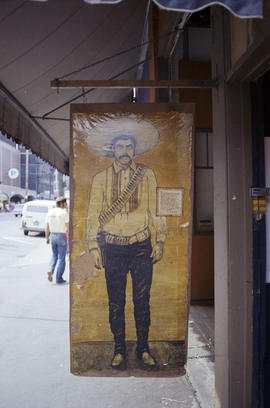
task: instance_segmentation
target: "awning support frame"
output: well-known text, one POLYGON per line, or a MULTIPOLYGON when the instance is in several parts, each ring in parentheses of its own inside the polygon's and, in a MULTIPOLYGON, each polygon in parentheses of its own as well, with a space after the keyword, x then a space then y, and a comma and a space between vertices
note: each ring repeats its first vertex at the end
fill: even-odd
POLYGON ((218 86, 218 82, 215 80, 60 80, 56 79, 51 82, 51 88, 59 89, 86 88, 117 88, 115 89, 124 88, 181 88, 200 89, 215 88, 218 86))

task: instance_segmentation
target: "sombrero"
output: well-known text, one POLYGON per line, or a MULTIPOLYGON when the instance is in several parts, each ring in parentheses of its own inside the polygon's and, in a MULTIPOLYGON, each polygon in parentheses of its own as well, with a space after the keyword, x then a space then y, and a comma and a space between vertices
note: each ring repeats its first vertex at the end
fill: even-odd
POLYGON ((92 128, 87 117, 85 116, 78 117, 74 119, 73 126, 74 131, 80 134, 83 134, 88 147, 96 153, 104 157, 113 157, 113 140, 119 137, 130 137, 136 140, 135 155, 139 155, 153 149, 157 144, 159 140, 159 133, 156 127, 149 120, 142 119, 138 116, 131 114, 132 115, 109 118, 104 118, 94 126, 92 128))

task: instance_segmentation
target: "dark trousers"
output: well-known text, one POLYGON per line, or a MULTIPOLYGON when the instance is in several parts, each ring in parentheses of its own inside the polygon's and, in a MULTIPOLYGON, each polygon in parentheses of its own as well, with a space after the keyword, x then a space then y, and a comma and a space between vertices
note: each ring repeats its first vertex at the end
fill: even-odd
POLYGON ((103 251, 103 258, 106 280, 109 302, 109 318, 111 330, 114 336, 115 344, 115 353, 120 353, 125 355, 126 351, 125 346, 125 311, 126 293, 127 273, 131 273, 133 292, 134 315, 135 319, 137 335, 137 354, 139 358, 143 352, 148 350, 148 335, 150 323, 150 305, 149 305, 153 266, 150 256, 152 251, 151 241, 149 237, 148 239, 142 242, 137 242, 131 245, 125 245, 105 244, 103 251))

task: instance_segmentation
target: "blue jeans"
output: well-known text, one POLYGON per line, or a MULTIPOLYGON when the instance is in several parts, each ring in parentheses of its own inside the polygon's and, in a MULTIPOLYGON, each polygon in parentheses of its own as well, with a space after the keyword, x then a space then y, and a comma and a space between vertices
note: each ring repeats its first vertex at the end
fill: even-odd
POLYGON ((64 274, 65 266, 65 259, 67 247, 67 238, 65 234, 59 233, 52 233, 51 232, 50 237, 52 252, 52 257, 50 263, 50 270, 53 274, 58 260, 58 266, 56 276, 56 282, 60 282, 63 279, 62 276, 64 274))
POLYGON ((127 275, 129 271, 132 279, 133 293, 134 314, 137 334, 137 355, 140 359, 143 352, 148 350, 148 335, 150 323, 150 293, 152 281, 152 277, 153 265, 150 257, 152 250, 151 241, 149 237, 147 240, 129 245, 125 245, 105 244, 103 251, 103 256, 107 289, 109 301, 109 318, 112 334, 113 332, 115 343, 115 354, 119 353, 124 355, 126 354, 125 339, 125 312, 127 275))

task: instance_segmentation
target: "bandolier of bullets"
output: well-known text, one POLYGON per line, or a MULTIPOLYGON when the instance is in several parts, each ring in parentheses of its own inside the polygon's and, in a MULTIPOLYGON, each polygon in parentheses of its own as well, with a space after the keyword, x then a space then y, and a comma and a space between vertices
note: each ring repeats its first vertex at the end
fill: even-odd
POLYGON ((143 165, 139 165, 136 170, 132 177, 120 196, 111 206, 111 207, 100 214, 99 219, 100 226, 101 228, 106 224, 112 219, 114 218, 116 214, 120 211, 123 206, 130 198, 136 189, 139 183, 142 179, 145 173, 146 169, 143 165))

